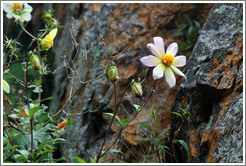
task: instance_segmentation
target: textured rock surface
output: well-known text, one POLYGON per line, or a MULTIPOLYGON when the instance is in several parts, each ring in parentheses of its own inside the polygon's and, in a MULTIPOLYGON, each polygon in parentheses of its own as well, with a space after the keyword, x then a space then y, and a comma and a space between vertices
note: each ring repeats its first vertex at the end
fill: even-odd
MULTIPOLYGON (((192 162, 232 162, 243 162, 243 51, 243 4, 216 4, 211 10, 196 44, 184 70, 187 77, 187 81, 183 81, 180 87, 180 91, 172 111, 181 113, 181 108, 185 108, 189 104, 190 121, 185 123, 176 139, 182 139, 189 144, 190 152, 192 158, 192 162)), ((179 117, 172 115, 172 121, 173 131, 177 130, 179 123, 179 117)), ((181 155, 178 162, 185 162, 188 156, 181 155)), ((184 152, 177 151, 177 155, 184 152)))
MULTIPOLYGON (((118 67, 119 71, 120 80, 117 84, 118 97, 122 91, 131 80, 139 78, 143 79, 147 68, 141 64, 139 60, 142 56, 146 56, 150 53, 146 47, 147 43, 152 42, 152 36, 161 36, 165 39, 165 47, 173 42, 182 40, 185 37, 170 37, 180 23, 185 22, 185 14, 196 19, 206 19, 208 11, 214 5, 210 4, 108 4, 75 4, 67 5, 61 4, 57 6, 58 19, 65 23, 63 30, 56 39, 57 43, 56 47, 57 53, 54 63, 57 68, 64 66, 64 59, 59 58, 58 54, 64 56, 66 53, 68 62, 72 60, 76 54, 76 50, 74 47, 69 51, 67 51, 70 45, 74 40, 71 36, 71 32, 78 34, 76 39, 79 44, 79 56, 83 59, 87 55, 87 60, 83 67, 79 69, 77 74, 85 81, 96 77, 103 73, 103 69, 100 65, 106 65, 108 55, 123 51, 114 60, 118 67), (92 21, 94 16, 94 24, 88 26, 92 21), (74 23, 71 17, 75 18, 74 23)), ((82 158, 86 160, 90 157, 94 157, 98 152, 102 142, 110 118, 102 115, 103 112, 112 112, 113 103, 112 99, 113 95, 113 87, 106 75, 97 80, 83 85, 77 94, 64 110, 68 113, 79 116, 72 116, 74 121, 72 125, 66 132, 65 137, 69 143, 62 146, 60 150, 63 156, 68 156, 72 154, 70 150, 72 150, 82 158)), ((158 124, 157 134, 161 135, 166 128, 170 128, 170 111, 174 103, 182 78, 177 76, 177 87, 170 89, 167 85, 164 79, 158 82, 157 88, 154 96, 146 108, 149 109, 155 109, 158 115, 155 120, 158 124)), ((138 115, 138 120, 133 121, 131 125, 126 129, 122 135, 122 139, 125 145, 118 143, 116 148, 121 150, 129 156, 124 159, 119 155, 110 154, 105 160, 105 162, 119 162, 123 160, 129 162, 143 162, 142 157, 145 159, 139 143, 135 138, 138 136, 142 137, 145 133, 139 126, 139 122, 148 121, 149 115, 148 110, 138 115)), ((58 70, 55 75, 53 96, 56 100, 49 106, 54 113, 60 109, 70 95, 70 89, 72 86, 67 77, 65 67, 58 70)), ((134 114, 132 104, 139 103, 131 94, 129 89, 117 116, 130 119, 130 114, 134 114)), ((152 84, 152 68, 147 73, 146 79, 143 85, 144 93, 144 98, 140 100, 141 104, 149 94, 152 84)), ((113 125, 111 134, 108 138, 106 148, 112 140, 117 127, 113 125)), ((74 78, 73 84, 79 87, 79 80, 74 78)), ((75 63, 78 67, 82 62, 76 61, 75 63)), ((149 144, 145 143, 145 149, 149 149, 149 144)), ((155 154, 152 161, 157 162, 155 154)), ((70 77, 74 74, 70 71, 70 77)), ((69 160, 66 162, 73 162, 69 160)))

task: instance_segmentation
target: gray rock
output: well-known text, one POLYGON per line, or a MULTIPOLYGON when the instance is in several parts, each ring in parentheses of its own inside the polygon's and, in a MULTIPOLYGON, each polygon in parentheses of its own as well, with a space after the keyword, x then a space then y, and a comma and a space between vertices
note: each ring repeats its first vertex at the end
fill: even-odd
MULTIPOLYGON (((177 138, 185 141, 189 145, 192 159, 191 162, 243 162, 243 105, 240 101, 243 96, 242 80, 243 73, 242 69, 243 63, 242 45, 243 25, 243 4, 216 4, 211 10, 202 30, 198 40, 184 70, 187 80, 182 82, 173 111, 181 113, 181 108, 185 108, 188 104, 190 106, 189 113, 190 122, 186 121, 177 138)), ((172 127, 174 133, 179 126, 179 118, 172 114, 172 127)), ((187 159, 186 155, 180 155, 179 161, 184 163, 187 159)), ((177 154, 186 154, 181 151, 176 151, 177 154)))

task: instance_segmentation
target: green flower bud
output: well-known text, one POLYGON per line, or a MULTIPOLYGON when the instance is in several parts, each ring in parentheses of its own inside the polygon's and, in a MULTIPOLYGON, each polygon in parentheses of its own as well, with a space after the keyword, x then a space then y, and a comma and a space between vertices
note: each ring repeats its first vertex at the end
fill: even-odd
POLYGON ((135 82, 133 78, 131 85, 132 91, 132 93, 138 98, 140 98, 143 94, 142 86, 140 82, 135 82))
POLYGON ((51 19, 53 16, 53 14, 48 12, 46 12, 43 16, 44 19, 51 19))
POLYGON ((114 62, 111 62, 110 66, 108 68, 108 75, 111 81, 114 82, 118 79, 119 79, 118 72, 118 70, 114 62))
POLYGON ((35 54, 31 55, 31 57, 29 59, 31 63, 32 67, 35 71, 40 69, 41 66, 39 57, 36 55, 35 54))

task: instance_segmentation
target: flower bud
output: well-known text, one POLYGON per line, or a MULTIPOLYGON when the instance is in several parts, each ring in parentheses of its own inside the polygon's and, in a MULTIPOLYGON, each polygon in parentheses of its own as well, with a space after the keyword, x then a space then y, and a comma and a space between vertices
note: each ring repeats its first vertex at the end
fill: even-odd
POLYGON ((131 86, 132 90, 132 93, 138 98, 140 98, 143 94, 142 86, 140 82, 135 82, 133 78, 131 86))
POLYGON ((53 45, 53 41, 57 33, 57 28, 56 28, 52 30, 51 30, 47 36, 43 39, 42 39, 40 44, 43 49, 45 50, 49 50, 53 45))
POLYGON ((108 75, 111 81, 114 82, 118 79, 119 79, 118 72, 118 70, 114 62, 111 62, 110 66, 108 68, 108 75))
POLYGON ((64 128, 67 123, 67 121, 63 121, 59 124, 58 128, 59 130, 63 128, 64 128))
POLYGON ((43 16, 44 19, 51 19, 53 17, 52 13, 46 12, 43 16))
POLYGON ((29 59, 31 63, 32 67, 35 71, 40 69, 41 66, 39 57, 36 55, 35 54, 31 55, 31 57, 29 59))

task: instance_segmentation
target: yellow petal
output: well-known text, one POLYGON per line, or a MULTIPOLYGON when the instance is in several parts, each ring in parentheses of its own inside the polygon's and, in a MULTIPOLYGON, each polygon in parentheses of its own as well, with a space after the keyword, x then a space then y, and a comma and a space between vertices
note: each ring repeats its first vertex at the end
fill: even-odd
POLYGON ((56 28, 52 30, 51 30, 47 36, 44 38, 48 38, 53 40, 56 36, 57 32, 57 28, 56 28))

